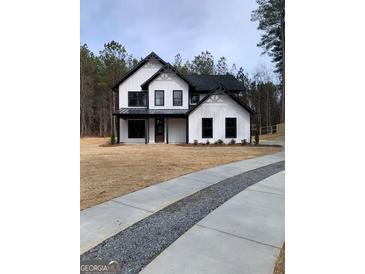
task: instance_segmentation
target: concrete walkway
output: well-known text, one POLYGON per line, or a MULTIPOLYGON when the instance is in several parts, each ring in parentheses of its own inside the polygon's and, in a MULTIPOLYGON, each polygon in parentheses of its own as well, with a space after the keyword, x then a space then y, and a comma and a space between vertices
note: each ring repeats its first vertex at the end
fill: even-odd
POLYGON ((240 161, 192 173, 169 180, 146 188, 114 199, 112 200, 84 210, 80 212, 80 250, 81 254, 85 252, 98 244, 144 218, 175 202, 200 190, 223 180, 241 173, 284 160, 284 151, 278 153, 253 159, 240 161))
POLYGON ((229 200, 195 225, 154 259, 141 273, 146 274, 181 273, 218 273, 229 273, 272 274, 277 256, 284 241, 284 222, 285 200, 284 171, 283 171, 261 181, 241 192, 229 200))

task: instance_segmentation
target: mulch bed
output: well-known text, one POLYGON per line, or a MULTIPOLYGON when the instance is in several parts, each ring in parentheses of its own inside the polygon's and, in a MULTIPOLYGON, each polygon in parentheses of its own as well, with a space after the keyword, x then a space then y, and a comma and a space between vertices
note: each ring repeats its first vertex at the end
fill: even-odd
POLYGON ((241 143, 231 144, 208 144, 201 143, 197 144, 177 144, 178 146, 193 147, 220 147, 231 146, 229 147, 238 146, 255 147, 282 147, 282 146, 275 144, 260 144, 256 145, 254 144, 250 144, 242 145, 241 143))

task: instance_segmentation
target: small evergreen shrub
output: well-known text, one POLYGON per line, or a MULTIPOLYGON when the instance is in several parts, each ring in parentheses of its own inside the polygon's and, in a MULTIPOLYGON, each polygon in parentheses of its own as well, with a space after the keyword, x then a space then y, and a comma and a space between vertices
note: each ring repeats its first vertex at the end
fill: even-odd
POLYGON ((116 143, 115 140, 115 136, 114 131, 111 135, 110 142, 110 144, 114 145, 116 143))
POLYGON ((241 145, 247 145, 247 141, 248 140, 245 139, 241 140, 241 145))
POLYGON ((258 131, 256 131, 255 138, 255 145, 258 145, 259 143, 259 135, 258 131))
POLYGON ((209 140, 206 140, 206 145, 209 145, 210 144, 209 140))
POLYGON ((219 145, 223 144, 223 141, 220 139, 219 139, 213 144, 219 144, 219 145))
POLYGON ((194 140, 194 145, 198 145, 198 140, 194 140))
POLYGON ((235 139, 231 139, 230 144, 233 145, 236 143, 235 139))

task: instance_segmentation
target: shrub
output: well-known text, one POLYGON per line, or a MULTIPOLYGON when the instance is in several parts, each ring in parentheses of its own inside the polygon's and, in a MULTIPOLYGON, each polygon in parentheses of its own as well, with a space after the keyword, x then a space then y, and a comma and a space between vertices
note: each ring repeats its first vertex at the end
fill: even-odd
POLYGON ((247 145, 247 141, 248 140, 244 139, 242 140, 241 141, 242 146, 243 145, 247 145))
POLYGON ((223 144, 223 141, 220 139, 219 139, 213 144, 220 144, 218 145, 223 144))
POLYGON ((256 131, 255 138, 255 145, 258 145, 259 143, 259 135, 258 131, 256 131))
POLYGON ((114 131, 111 135, 110 142, 110 144, 114 145, 115 143, 115 136, 114 131))
POLYGON ((194 140, 194 145, 198 145, 198 140, 194 140))
POLYGON ((230 144, 232 145, 236 143, 235 139, 231 139, 230 144))
POLYGON ((209 140, 206 140, 206 144, 209 145, 210 144, 209 140))

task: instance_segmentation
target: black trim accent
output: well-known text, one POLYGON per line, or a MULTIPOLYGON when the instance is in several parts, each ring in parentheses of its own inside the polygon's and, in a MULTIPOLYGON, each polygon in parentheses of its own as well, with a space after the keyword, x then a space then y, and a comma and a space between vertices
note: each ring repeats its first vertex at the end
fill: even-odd
POLYGON ((134 67, 121 78, 112 88, 115 92, 119 90, 118 89, 119 85, 123 82, 146 63, 150 60, 153 59, 158 60, 162 65, 166 65, 167 63, 155 53, 153 52, 152 52, 148 55, 142 60, 134 67))
POLYGON ((155 90, 154 93, 154 98, 155 100, 154 105, 157 106, 164 106, 164 93, 165 95, 164 90, 155 90), (162 104, 157 105, 156 102, 157 96, 156 98, 157 92, 162 92, 162 104))
POLYGON ((201 100, 189 110, 188 115, 196 109, 202 104, 212 95, 218 94, 229 95, 230 99, 231 98, 242 107, 247 110, 250 114, 256 114, 256 112, 242 102, 238 97, 233 94, 222 85, 219 85, 209 93, 201 100))
POLYGON ((183 91, 181 90, 173 90, 173 106, 183 106, 183 91), (181 99, 180 104, 175 104, 175 94, 179 94, 181 95, 181 99))
POLYGON ((186 144, 190 143, 189 142, 189 119, 187 116, 186 121, 186 144))
POLYGON ((169 133, 168 128, 168 118, 166 118, 166 143, 169 144, 169 138, 168 131, 169 133))

